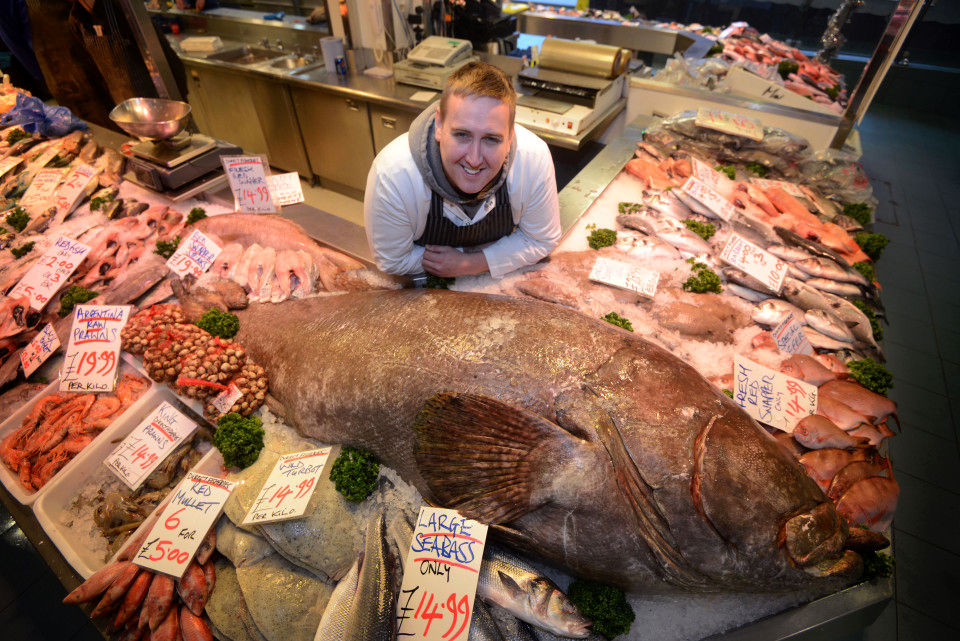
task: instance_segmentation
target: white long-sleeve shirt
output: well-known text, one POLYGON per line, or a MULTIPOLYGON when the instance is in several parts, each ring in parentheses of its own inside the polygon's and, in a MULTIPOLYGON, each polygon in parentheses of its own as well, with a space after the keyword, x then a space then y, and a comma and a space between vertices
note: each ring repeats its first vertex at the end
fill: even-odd
MULTIPOLYGON (((424 248, 413 243, 424 231, 430 207, 432 192, 422 177, 409 148, 408 134, 404 134, 387 145, 377 156, 368 175, 364 204, 364 221, 368 241, 378 267, 385 272, 396 274, 423 273, 422 260, 424 248)), ((506 187, 516 228, 512 233, 482 248, 492 277, 500 278, 511 271, 536 262, 551 252, 559 242, 561 235, 558 199, 553 161, 546 144, 533 133, 519 125, 515 125, 516 153, 506 179, 506 187)), ((458 204, 444 201, 444 216, 460 227, 482 220, 493 208, 495 195, 491 195, 482 205, 472 221, 458 204)))

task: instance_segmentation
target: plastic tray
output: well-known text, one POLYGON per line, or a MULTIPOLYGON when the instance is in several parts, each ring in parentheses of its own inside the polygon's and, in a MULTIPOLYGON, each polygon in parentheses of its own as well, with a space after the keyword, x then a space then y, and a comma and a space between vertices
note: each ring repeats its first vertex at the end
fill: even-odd
MULTIPOLYGON (((103 440, 104 436, 111 428, 128 415, 138 411, 156 392, 157 386, 133 359, 124 354, 121 358, 120 373, 136 373, 148 381, 149 387, 142 397, 130 406, 57 473, 40 490, 35 491, 22 484, 18 475, 13 472, 4 463, 0 462, 0 480, 7 489, 21 504, 30 505, 40 497, 55 480, 66 474, 75 467, 80 457, 91 447, 103 440)), ((23 420, 39 400, 58 391, 59 379, 56 379, 44 390, 22 406, 0 425, 0 441, 21 426, 23 420)))
MULTIPOLYGON (((49 489, 31 506, 41 526, 72 567, 86 579, 105 564, 103 558, 86 546, 72 528, 61 523, 61 517, 74 501, 79 491, 98 470, 117 444, 138 426, 161 402, 166 401, 182 410, 182 404, 173 392, 158 386, 151 402, 141 407, 138 412, 128 413, 121 421, 117 421, 104 432, 106 438, 97 443, 92 443, 81 454, 82 458, 72 470, 48 484, 49 489)), ((194 466, 193 471, 214 476, 225 476, 223 460, 218 450, 212 447, 194 466)), ((157 514, 167 503, 168 494, 127 541, 133 540, 145 527, 152 526, 157 514)))

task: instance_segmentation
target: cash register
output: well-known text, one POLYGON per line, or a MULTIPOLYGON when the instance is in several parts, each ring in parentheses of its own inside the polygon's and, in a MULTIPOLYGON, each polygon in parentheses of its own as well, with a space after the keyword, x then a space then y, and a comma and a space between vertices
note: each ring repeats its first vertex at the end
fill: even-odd
POLYGON ((472 41, 438 36, 430 36, 412 49, 405 60, 395 63, 393 68, 396 81, 401 83, 438 90, 441 90, 450 74, 469 62, 480 59, 472 54, 472 41))

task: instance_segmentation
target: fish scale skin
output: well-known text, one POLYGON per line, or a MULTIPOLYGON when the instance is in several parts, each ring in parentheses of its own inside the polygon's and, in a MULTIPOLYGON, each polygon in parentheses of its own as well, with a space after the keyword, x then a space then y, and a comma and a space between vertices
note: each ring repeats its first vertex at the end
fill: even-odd
POLYGON ((434 496, 415 462, 414 418, 426 401, 443 391, 484 395, 541 416, 586 440, 582 450, 554 448, 555 470, 535 458, 538 474, 530 496, 551 498, 533 503, 526 514, 509 523, 512 539, 544 557, 589 578, 652 591, 674 591, 679 587, 662 581, 658 564, 642 539, 630 496, 617 484, 617 469, 601 443, 598 409, 612 417, 629 460, 650 489, 650 502, 660 510, 682 560, 720 588, 746 584, 765 589, 782 589, 821 582, 793 568, 776 544, 779 526, 786 518, 826 500, 820 490, 759 426, 690 367, 663 349, 598 320, 546 303, 495 296, 431 290, 362 293, 292 301, 238 311, 241 329, 236 339, 271 373, 271 391, 285 406, 289 420, 302 433, 326 442, 340 442, 369 449, 429 499, 434 496), (719 415, 706 444, 701 494, 705 511, 725 540, 720 540, 693 505, 690 491, 695 437, 715 415, 719 415), (597 394, 585 398, 582 386, 589 385, 597 394), (742 491, 730 492, 730 483, 738 484, 742 491))

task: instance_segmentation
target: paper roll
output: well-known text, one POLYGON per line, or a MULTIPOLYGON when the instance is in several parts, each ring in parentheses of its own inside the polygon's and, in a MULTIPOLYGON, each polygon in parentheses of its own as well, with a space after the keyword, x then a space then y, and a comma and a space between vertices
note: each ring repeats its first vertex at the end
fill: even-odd
POLYGON ((618 75, 622 66, 622 50, 618 47, 554 38, 547 38, 543 41, 539 58, 539 66, 543 68, 598 77, 612 78, 618 75))
POLYGON ((320 40, 321 51, 327 71, 332 74, 336 74, 336 69, 335 62, 338 57, 345 57, 344 47, 342 38, 338 37, 325 37, 320 40))

